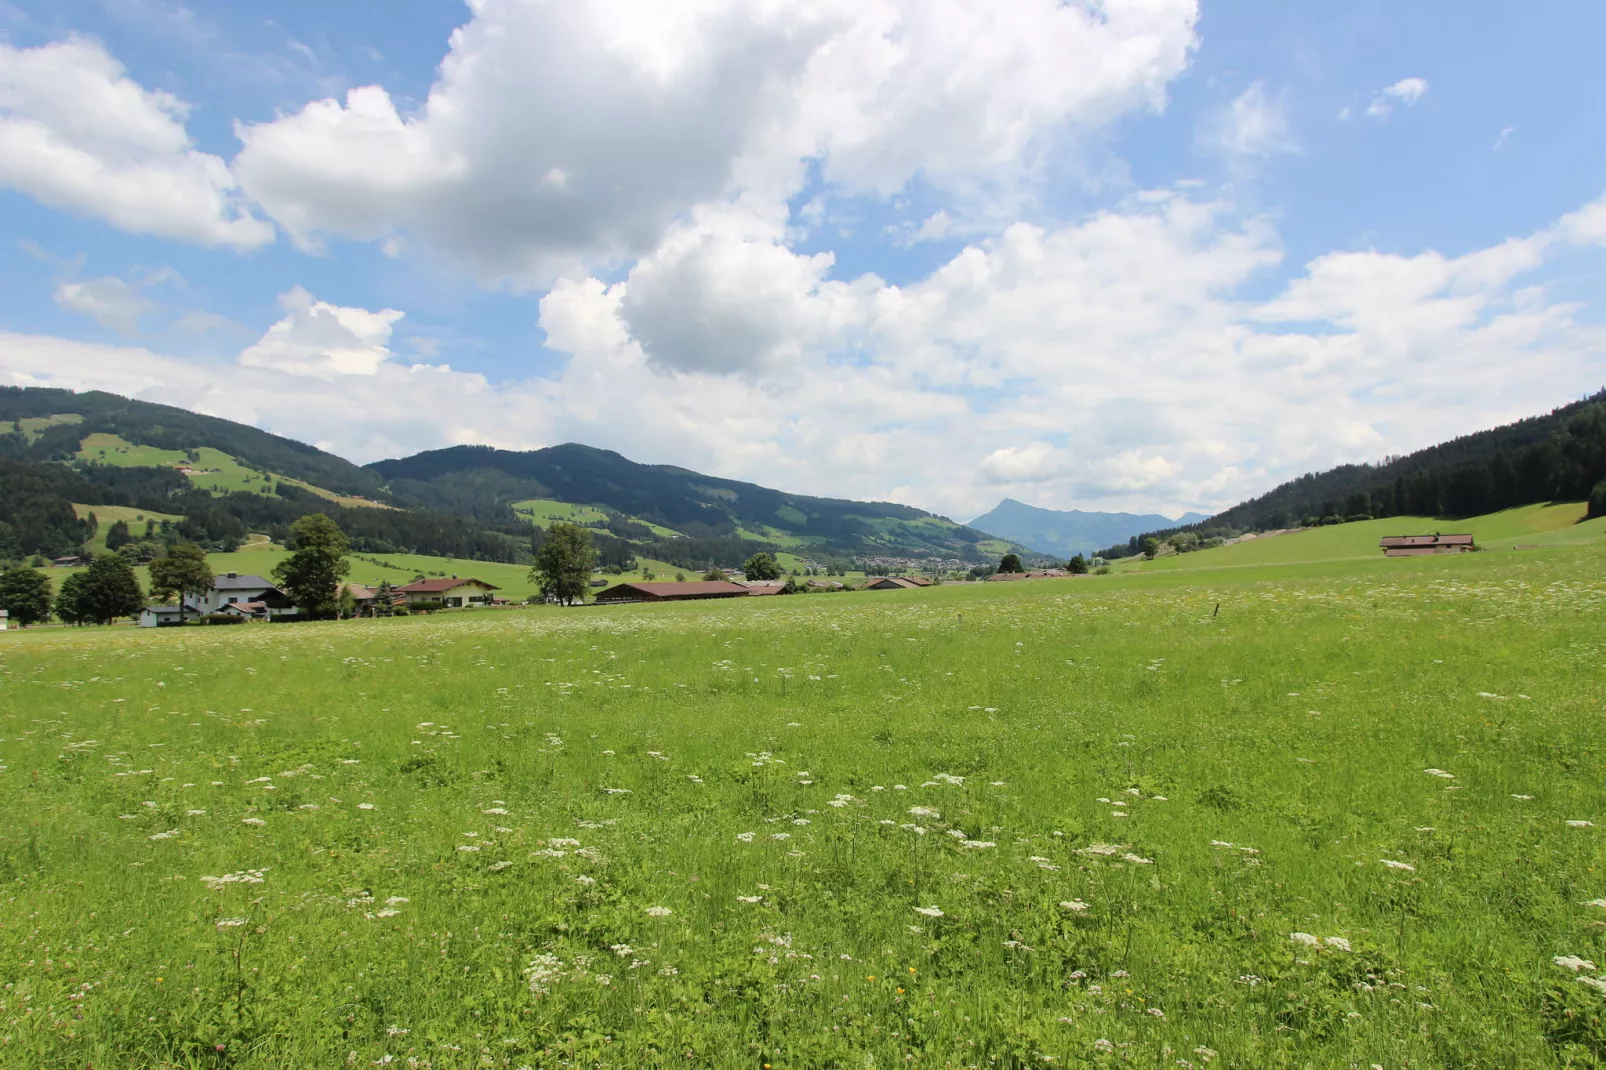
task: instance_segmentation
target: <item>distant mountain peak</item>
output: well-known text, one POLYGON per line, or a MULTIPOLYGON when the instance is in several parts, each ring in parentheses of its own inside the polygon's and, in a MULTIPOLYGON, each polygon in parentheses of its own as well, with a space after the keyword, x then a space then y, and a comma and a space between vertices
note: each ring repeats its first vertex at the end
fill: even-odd
POLYGON ((1078 553, 1089 553, 1125 540, 1138 533, 1196 522, 1207 518, 1205 514, 1187 513, 1177 520, 1158 514, 1139 514, 1077 510, 1054 510, 1030 505, 1011 498, 1004 498, 993 510, 970 521, 970 526, 1022 544, 1040 553, 1068 557, 1078 553))

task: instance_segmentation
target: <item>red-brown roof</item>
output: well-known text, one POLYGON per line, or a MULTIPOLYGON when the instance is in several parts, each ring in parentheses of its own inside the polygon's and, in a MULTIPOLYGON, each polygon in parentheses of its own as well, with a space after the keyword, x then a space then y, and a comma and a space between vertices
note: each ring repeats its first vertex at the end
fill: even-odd
POLYGON ((864 585, 865 589, 911 589, 919 585, 901 577, 867 577, 864 585))
POLYGON ((1450 546, 1474 546, 1474 536, 1470 534, 1435 534, 1433 535, 1418 535, 1385 537, 1380 540, 1380 547, 1387 549, 1397 549, 1421 547, 1450 546))
POLYGON ((487 590, 501 589, 496 586, 474 578, 452 578, 426 579, 395 588, 399 592, 406 594, 436 594, 467 585, 476 585, 487 590))
POLYGON ((632 582, 620 583, 597 594, 596 601, 677 600, 722 597, 748 596, 751 592, 747 587, 726 581, 706 581, 674 582, 662 581, 658 582, 632 582))

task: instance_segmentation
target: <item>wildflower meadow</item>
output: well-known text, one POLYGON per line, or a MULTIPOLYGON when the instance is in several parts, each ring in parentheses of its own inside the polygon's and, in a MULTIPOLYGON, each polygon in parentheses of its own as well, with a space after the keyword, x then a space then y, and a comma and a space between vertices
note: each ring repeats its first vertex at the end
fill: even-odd
POLYGON ((1606 1060, 1606 553, 1600 546, 1406 560, 948 586, 921 590, 230 628, 38 630, 0 635, 0 1065, 23 1067, 1219 1067, 1594 1067, 1606 1060))

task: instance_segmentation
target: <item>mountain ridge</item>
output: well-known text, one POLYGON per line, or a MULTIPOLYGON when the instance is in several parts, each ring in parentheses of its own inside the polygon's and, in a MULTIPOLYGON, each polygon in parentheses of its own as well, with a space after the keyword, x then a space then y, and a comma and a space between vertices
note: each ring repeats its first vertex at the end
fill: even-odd
POLYGON ((1154 528, 1198 522, 1209 518, 1205 513, 1186 513, 1176 520, 1159 514, 1139 514, 1076 510, 1053 510, 1035 506, 1006 497, 993 509, 970 521, 971 525, 1013 540, 1041 553, 1067 557, 1080 553, 1089 554, 1102 547, 1154 528))

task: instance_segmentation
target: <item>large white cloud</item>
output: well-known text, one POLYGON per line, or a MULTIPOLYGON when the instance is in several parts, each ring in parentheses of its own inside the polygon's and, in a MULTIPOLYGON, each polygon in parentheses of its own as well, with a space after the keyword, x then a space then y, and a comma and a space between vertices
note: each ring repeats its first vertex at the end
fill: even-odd
POLYGON ((1456 257, 1339 251, 1313 260, 1269 301, 1242 297, 1282 256, 1270 225, 1176 193, 1155 193, 1062 228, 1021 225, 963 250, 923 281, 897 288, 872 277, 833 286, 806 256, 789 265, 739 247, 763 228, 724 221, 724 240, 696 248, 708 279, 748 279, 754 292, 786 297, 750 305, 733 281, 711 287, 698 314, 715 323, 748 316, 756 336, 808 339, 732 376, 724 366, 664 357, 685 352, 652 333, 650 270, 609 285, 591 278, 561 282, 539 304, 549 346, 573 355, 553 376, 497 384, 441 365, 404 365, 387 348, 395 312, 339 308, 293 293, 287 313, 247 354, 295 341, 290 359, 194 364, 140 350, 0 335, 0 381, 98 387, 196 407, 300 437, 360 461, 466 441, 525 448, 575 439, 629 455, 811 493, 898 500, 963 516, 982 512, 1006 494, 1050 506, 1163 510, 1225 506, 1310 469, 1397 453, 1542 410, 1598 387, 1606 333, 1534 284, 1530 274, 1567 241, 1593 235, 1588 210, 1538 234, 1456 257), (307 374, 333 375, 331 350, 359 349, 334 391, 307 374), (324 315, 329 336, 305 326, 324 315))
POLYGON ((273 226, 253 216, 240 202, 230 170, 221 158, 195 150, 185 128, 187 105, 168 93, 144 89, 96 42, 77 37, 31 49, 17 49, 0 40, 0 186, 15 189, 46 205, 105 220, 120 229, 215 246, 253 248, 274 240, 273 226))
POLYGON ((279 298, 286 317, 271 326, 262 338, 239 355, 241 365, 272 369, 293 375, 330 379, 349 376, 375 376, 391 355, 387 346, 395 323, 404 317, 401 311, 390 309, 373 312, 359 308, 343 307, 316 300, 304 288, 296 287, 279 298))
POLYGON ((450 254, 481 275, 539 282, 584 264, 635 258, 654 249, 665 232, 694 209, 746 194, 772 210, 801 184, 809 160, 838 188, 888 193, 920 173, 939 181, 991 181, 1031 165, 1038 144, 1068 124, 1101 122, 1132 108, 1160 105, 1166 84, 1184 68, 1194 40, 1196 0, 1110 0, 1099 4, 1033 0, 999 4, 970 0, 704 0, 675 4, 633 0, 474 0, 472 20, 456 32, 425 106, 404 116, 386 89, 369 85, 269 122, 238 126, 243 146, 232 167, 245 189, 283 226, 309 245, 325 234, 373 240, 402 231, 450 254))

